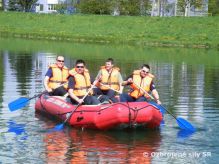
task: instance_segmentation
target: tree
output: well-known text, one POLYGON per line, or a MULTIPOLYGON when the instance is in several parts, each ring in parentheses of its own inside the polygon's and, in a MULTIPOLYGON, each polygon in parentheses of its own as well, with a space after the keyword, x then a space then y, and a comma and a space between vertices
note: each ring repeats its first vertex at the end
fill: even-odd
POLYGON ((110 14, 111 12, 111 4, 110 0, 80 0, 80 3, 77 5, 78 9, 82 12, 80 13, 91 14, 110 14))
POLYGON ((22 10, 26 12, 30 12, 33 6, 34 5, 35 5, 38 0, 18 0, 18 4, 21 6, 22 10))
POLYGON ((148 15, 150 7, 150 1, 148 0, 117 0, 117 5, 121 15, 148 15))
POLYGON ((2 0, 2 10, 6 10, 5 3, 6 5, 6 0, 2 0))
POLYGON ((9 0, 8 4, 10 12, 11 11, 21 11, 30 12, 33 6, 34 5, 35 5, 38 0, 9 0))
POLYGON ((8 3, 8 10, 11 11, 21 11, 21 8, 19 4, 18 5, 18 0, 9 0, 8 3))
POLYGON ((60 1, 59 4, 56 5, 56 9, 58 13, 63 14, 72 14, 76 12, 77 12, 76 9, 76 7, 79 2, 79 0, 67 0, 63 1, 60 1))
POLYGON ((80 0, 80 2, 77 6, 79 10, 83 13, 90 14, 103 14, 122 15, 148 15, 150 8, 150 0, 80 0))
POLYGON ((212 14, 213 15, 219 15, 219 0, 209 0, 208 5, 208 12, 212 14))
POLYGON ((190 9, 193 5, 194 8, 200 8, 204 2, 203 0, 178 0, 177 3, 177 8, 180 12, 184 12, 184 16, 190 16, 190 9))
POLYGON ((4 1, 0 0, 0 10, 3 10, 3 2, 4 1))

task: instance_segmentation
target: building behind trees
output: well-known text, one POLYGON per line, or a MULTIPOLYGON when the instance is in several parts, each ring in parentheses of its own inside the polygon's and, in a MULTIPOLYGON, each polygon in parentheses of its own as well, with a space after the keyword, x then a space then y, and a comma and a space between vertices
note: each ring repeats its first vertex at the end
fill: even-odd
POLYGON ((142 16, 201 16, 219 15, 219 0, 0 0, 0 9, 2 10, 21 11, 41 13, 49 13, 72 14, 78 13, 87 14, 110 15, 118 16, 116 15, 142 16), (29 5, 24 6, 28 1, 29 5))

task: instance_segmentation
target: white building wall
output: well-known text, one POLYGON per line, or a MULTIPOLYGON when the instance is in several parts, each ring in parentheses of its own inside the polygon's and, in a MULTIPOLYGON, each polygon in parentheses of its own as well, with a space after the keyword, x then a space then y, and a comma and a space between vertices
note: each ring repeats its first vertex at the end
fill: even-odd
POLYGON ((37 4, 38 4, 36 7, 36 12, 43 13, 49 13, 56 12, 56 10, 52 9, 53 4, 54 5, 57 5, 59 3, 58 0, 38 0, 37 4), (43 8, 43 10, 40 10, 40 8, 43 8), (43 7, 40 7, 41 4, 43 7))

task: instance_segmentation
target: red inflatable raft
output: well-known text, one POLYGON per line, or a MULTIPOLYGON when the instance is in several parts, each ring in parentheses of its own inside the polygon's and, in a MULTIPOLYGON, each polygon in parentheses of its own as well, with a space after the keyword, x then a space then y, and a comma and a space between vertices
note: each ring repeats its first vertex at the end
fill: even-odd
MULTIPOLYGON (((129 127, 141 126, 147 128, 154 128, 159 127, 162 120, 162 113, 155 107, 149 103, 145 102, 135 102, 123 103, 119 102, 119 103, 110 104, 94 105, 83 105, 79 106, 68 121, 68 124, 75 127, 79 127, 96 129, 105 130, 120 127, 124 128, 129 127)), ((60 119, 64 121, 71 112, 71 111, 75 109, 75 105, 73 105, 57 97, 45 95, 43 95, 36 101, 35 108, 36 112, 40 112, 40 113, 52 116, 54 118, 60 119)))

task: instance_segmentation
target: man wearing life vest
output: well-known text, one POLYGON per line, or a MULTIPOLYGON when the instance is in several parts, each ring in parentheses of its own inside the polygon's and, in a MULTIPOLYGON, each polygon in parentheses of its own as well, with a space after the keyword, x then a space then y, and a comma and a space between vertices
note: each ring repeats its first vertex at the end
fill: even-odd
POLYGON ((131 76, 125 81, 124 80, 123 85, 130 85, 131 89, 132 90, 128 93, 124 93, 121 95, 120 96, 120 101, 123 102, 138 102, 147 101, 147 98, 149 98, 149 94, 145 94, 151 92, 154 98, 158 104, 162 104, 161 103, 159 99, 159 95, 157 91, 153 82, 154 75, 151 74, 149 65, 145 64, 143 65, 142 65, 141 69, 137 70, 135 70, 131 76))
POLYGON ((64 57, 62 56, 57 56, 56 59, 56 63, 49 66, 49 68, 45 76, 44 81, 44 86, 48 93, 52 96, 62 96, 66 94, 67 92, 67 79, 69 75, 69 71, 67 67, 65 66, 64 65, 64 57))
POLYGON ((101 102, 110 99, 113 103, 117 102, 119 101, 115 98, 116 92, 121 93, 122 93, 123 87, 122 85, 121 85, 123 81, 122 77, 120 73, 120 69, 118 67, 114 67, 114 62, 112 58, 108 58, 105 63, 105 66, 101 66, 97 76, 97 79, 99 79, 99 83, 97 84, 97 88, 95 88, 95 92, 98 96, 98 97, 101 102))
POLYGON ((69 79, 68 88, 69 88, 68 92, 71 99, 71 102, 74 104, 80 104, 95 105, 100 103, 100 102, 95 96, 91 96, 93 95, 93 91, 91 90, 90 92, 91 84, 90 76, 89 72, 85 67, 85 62, 82 60, 80 59, 76 61, 75 67, 71 70, 69 72, 69 76, 70 74, 68 81, 69 79), (90 95, 87 95, 88 94, 90 95), (85 96, 87 97, 84 97, 85 96))

